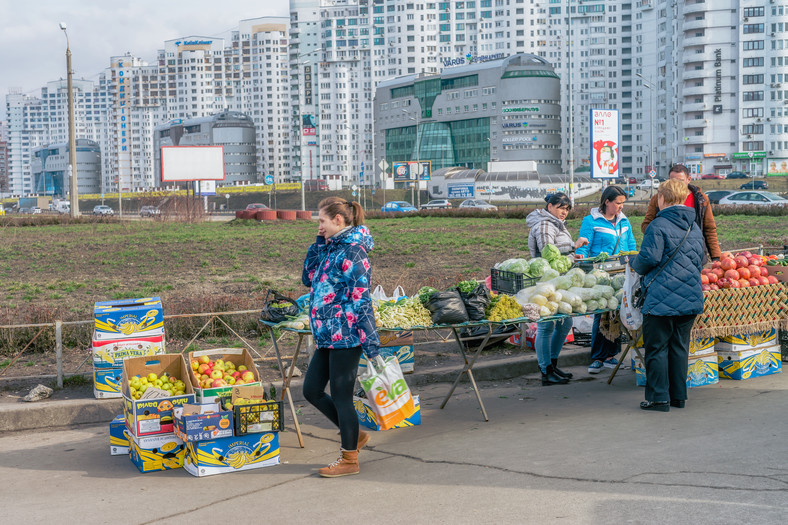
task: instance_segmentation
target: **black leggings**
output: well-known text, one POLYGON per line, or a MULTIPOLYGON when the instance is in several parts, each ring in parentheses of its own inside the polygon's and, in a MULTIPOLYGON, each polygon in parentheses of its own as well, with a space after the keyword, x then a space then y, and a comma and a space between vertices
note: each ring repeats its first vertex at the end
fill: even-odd
POLYGON ((360 346, 351 348, 337 349, 317 348, 311 360, 304 380, 303 391, 304 397, 339 428, 341 439, 341 448, 345 450, 356 450, 358 442, 359 426, 357 415, 353 403, 353 393, 358 366, 362 351, 360 346), (331 395, 326 394, 325 387, 329 382, 331 395))

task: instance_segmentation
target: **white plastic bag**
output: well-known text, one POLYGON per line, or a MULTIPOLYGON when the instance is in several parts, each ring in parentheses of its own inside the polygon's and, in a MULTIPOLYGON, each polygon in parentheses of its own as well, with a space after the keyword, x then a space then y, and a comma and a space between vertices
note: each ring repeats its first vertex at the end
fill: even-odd
POLYGON ((641 311, 634 306, 635 298, 635 292, 640 289, 640 276, 627 264, 625 271, 625 275, 622 298, 620 308, 620 318, 623 325, 630 330, 638 330, 642 325, 643 319, 641 311))
POLYGON ((371 298, 376 301, 381 302, 393 301, 394 302, 398 301, 401 298, 406 297, 404 290, 401 286, 397 286, 391 296, 388 296, 381 285, 377 285, 373 292, 371 294, 371 298))
POLYGON ((359 376, 359 381, 366 394, 372 409, 375 413, 382 431, 393 427, 415 414, 415 404, 410 390, 406 383, 396 356, 383 357, 379 355, 368 361, 368 366, 359 376))

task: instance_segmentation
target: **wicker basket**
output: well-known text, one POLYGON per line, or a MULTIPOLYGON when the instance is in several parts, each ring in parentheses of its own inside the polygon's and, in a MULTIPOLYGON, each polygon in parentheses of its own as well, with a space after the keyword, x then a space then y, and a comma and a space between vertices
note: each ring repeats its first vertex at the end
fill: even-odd
POLYGON ((703 313, 696 318, 692 333, 692 338, 707 337, 716 337, 767 330, 771 328, 788 328, 788 286, 782 283, 768 285, 756 286, 744 288, 715 290, 704 292, 705 301, 703 313))

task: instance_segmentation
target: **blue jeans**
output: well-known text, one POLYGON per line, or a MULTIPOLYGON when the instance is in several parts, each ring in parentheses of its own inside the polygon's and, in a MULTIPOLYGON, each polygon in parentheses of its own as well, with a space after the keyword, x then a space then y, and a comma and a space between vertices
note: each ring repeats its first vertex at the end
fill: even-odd
POLYGON ((601 320, 602 314, 595 314, 594 317, 592 329, 591 356, 591 361, 604 361, 609 358, 614 357, 620 353, 620 341, 612 342, 606 339, 603 335, 599 333, 599 328, 601 320))
POLYGON ((546 373, 547 368, 551 363, 551 359, 557 359, 568 334, 572 327, 572 318, 566 318, 562 320, 542 322, 537 323, 537 330, 534 344, 538 360, 538 364, 542 372, 546 373))

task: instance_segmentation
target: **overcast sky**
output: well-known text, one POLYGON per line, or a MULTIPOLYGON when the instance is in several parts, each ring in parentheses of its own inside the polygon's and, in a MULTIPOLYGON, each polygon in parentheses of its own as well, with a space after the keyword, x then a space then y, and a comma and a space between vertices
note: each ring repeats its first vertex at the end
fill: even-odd
POLYGON ((235 28, 240 20, 265 16, 289 16, 289 0, 135 0, 131 2, 118 2, 114 0, 1 0, 0 5, 0 96, 1 105, 0 116, 5 119, 5 96, 11 88, 36 96, 47 82, 65 77, 65 37, 59 27, 60 22, 66 22, 72 57, 73 77, 97 81, 97 75, 109 65, 109 57, 130 53, 152 64, 166 40, 189 36, 224 36, 227 31, 235 28))

